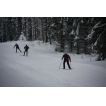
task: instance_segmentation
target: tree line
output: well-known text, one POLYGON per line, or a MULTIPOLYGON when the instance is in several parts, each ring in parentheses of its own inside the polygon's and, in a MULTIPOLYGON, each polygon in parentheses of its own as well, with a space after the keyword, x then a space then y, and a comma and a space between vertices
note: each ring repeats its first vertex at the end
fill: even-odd
POLYGON ((87 54, 91 54, 93 52, 97 52, 95 53, 99 54, 98 60, 103 59, 103 61, 106 57, 106 18, 104 17, 0 17, 0 35, 4 36, 3 37, 3 41, 5 42, 9 40, 11 41, 14 40, 18 40, 22 32, 28 41, 40 40, 44 42, 42 43, 47 43, 47 42, 54 45, 55 46, 55 50, 61 52, 67 51, 68 52, 74 52, 78 54, 83 53, 87 54))

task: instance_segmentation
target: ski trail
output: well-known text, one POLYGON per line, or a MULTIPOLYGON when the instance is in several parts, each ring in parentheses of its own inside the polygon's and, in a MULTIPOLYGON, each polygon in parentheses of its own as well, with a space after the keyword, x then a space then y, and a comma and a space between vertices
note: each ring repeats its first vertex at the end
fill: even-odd
POLYGON ((24 47, 27 43, 29 47, 29 52, 28 57, 26 56, 21 56, 23 55, 23 51, 21 54, 18 50, 18 53, 15 53, 15 49, 13 49, 13 47, 16 42, 10 42, 4 43, 1 45, 0 46, 0 86, 19 86, 25 87, 23 86, 46 87, 102 87, 106 86, 106 66, 104 61, 104 65, 99 64, 101 63, 93 62, 88 62, 86 56, 86 62, 83 58, 83 60, 81 60, 79 55, 71 55, 72 59, 71 65, 72 69, 70 71, 68 68, 67 64, 64 65, 66 65, 66 69, 65 70, 61 69, 63 66, 63 61, 62 61, 60 69, 59 68, 59 67, 63 53, 56 53, 47 45, 43 45, 42 42, 39 46, 36 41, 34 44, 30 42, 18 42, 19 45, 21 50, 24 51, 24 47))

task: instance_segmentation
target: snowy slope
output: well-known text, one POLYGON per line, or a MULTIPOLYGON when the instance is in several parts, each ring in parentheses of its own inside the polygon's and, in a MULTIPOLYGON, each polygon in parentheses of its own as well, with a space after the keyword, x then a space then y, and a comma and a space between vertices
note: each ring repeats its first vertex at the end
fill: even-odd
POLYGON ((14 44, 15 46, 16 41, 14 41, 12 42, 0 43, 0 86, 3 87, 106 87, 106 61, 93 61, 95 60, 94 56, 90 61, 90 56, 86 55, 83 55, 83 60, 82 57, 81 59, 82 55, 70 54, 72 60, 71 64, 72 70, 69 70, 66 63, 66 68, 64 71, 62 68, 62 63, 60 69, 59 68, 61 61, 61 60, 63 53, 56 53, 53 48, 53 47, 48 44, 44 44, 38 41, 31 42, 25 41, 17 41, 22 51, 22 53, 21 54, 18 50, 18 53, 15 53, 15 49, 13 49, 14 44), (27 44, 29 47, 29 53, 28 57, 24 56, 23 57, 24 47, 27 44))

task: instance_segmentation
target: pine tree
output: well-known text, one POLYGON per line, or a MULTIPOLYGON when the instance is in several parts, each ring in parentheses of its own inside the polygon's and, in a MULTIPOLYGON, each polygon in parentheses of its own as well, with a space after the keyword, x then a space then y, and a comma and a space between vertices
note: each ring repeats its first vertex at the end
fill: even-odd
POLYGON ((97 51, 99 55, 99 59, 100 61, 102 57, 103 61, 106 57, 106 42, 105 44, 106 40, 106 18, 100 18, 100 20, 99 24, 97 24, 94 28, 95 33, 93 35, 93 44, 97 43, 96 47, 97 45, 97 51))

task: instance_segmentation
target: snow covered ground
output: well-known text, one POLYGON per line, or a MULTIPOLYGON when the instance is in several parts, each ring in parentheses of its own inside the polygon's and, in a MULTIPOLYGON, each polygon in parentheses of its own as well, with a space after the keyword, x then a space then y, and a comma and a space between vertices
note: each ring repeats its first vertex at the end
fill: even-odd
POLYGON ((83 55, 83 59, 82 56, 82 55, 73 54, 69 53, 69 54, 71 57, 72 62, 71 63, 72 70, 69 70, 66 63, 66 68, 64 71, 62 64, 61 65, 60 70, 59 68, 61 61, 61 60, 63 53, 61 53, 55 52, 53 46, 37 41, 30 42, 26 41, 11 41, 13 42, 0 43, 0 87, 106 87, 106 60, 104 61, 95 61, 95 57, 92 57, 91 60, 89 55, 83 55), (28 57, 24 56, 23 57, 24 51, 24 46, 27 44, 29 46, 29 50, 28 57), (15 47, 13 50, 13 46, 16 44, 14 43, 18 43, 22 52, 15 53, 15 47))

